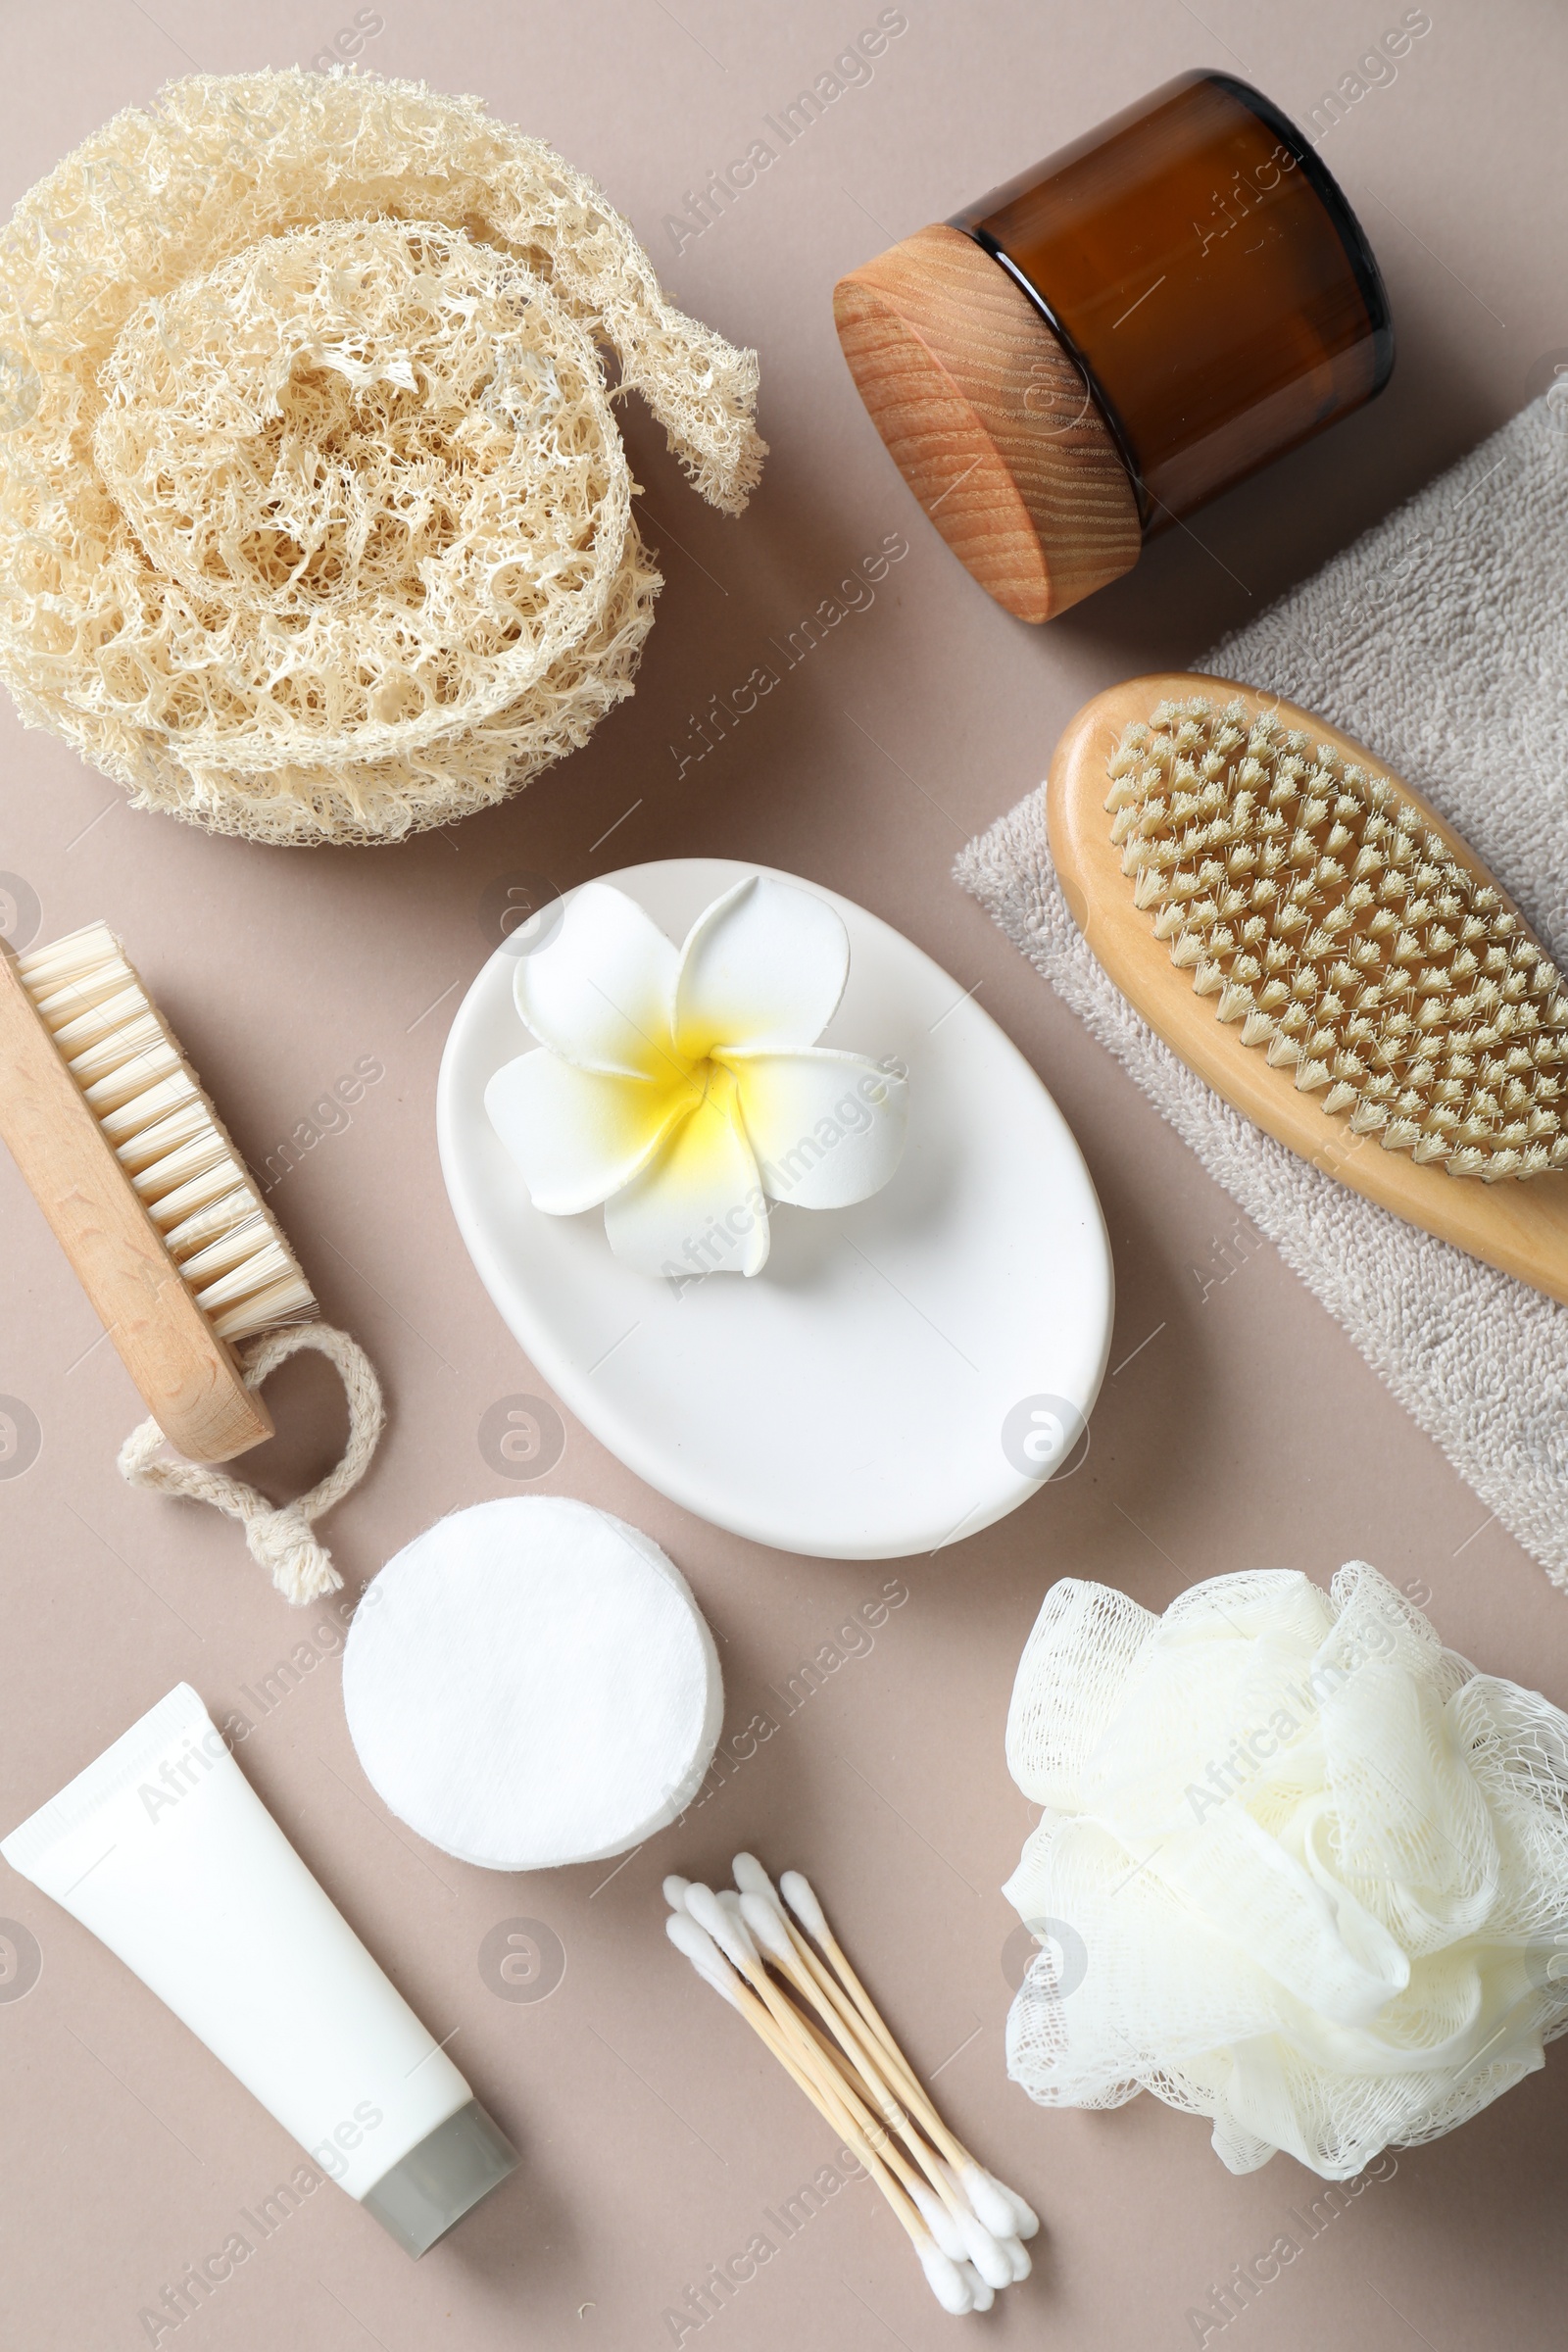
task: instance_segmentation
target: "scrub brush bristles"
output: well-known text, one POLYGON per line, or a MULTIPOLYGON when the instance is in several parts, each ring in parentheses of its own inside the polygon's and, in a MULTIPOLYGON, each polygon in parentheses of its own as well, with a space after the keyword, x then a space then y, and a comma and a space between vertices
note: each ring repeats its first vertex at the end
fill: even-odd
POLYGON ((1197 699, 1159 704, 1148 723, 1127 728, 1109 764, 1112 836, 1136 897, 1176 964, 1239 1035, 1358 1134, 1484 1182, 1535 1176, 1567 1166, 1568 1003, 1556 967, 1494 888, 1468 870, 1389 780, 1246 706, 1197 699))
POLYGON ((216 1112, 113 934, 100 922, 18 959, 20 976, 68 1069, 151 1218, 189 1292, 219 1339, 232 1343, 317 1313, 313 1293, 284 1237, 257 1194, 216 1112))

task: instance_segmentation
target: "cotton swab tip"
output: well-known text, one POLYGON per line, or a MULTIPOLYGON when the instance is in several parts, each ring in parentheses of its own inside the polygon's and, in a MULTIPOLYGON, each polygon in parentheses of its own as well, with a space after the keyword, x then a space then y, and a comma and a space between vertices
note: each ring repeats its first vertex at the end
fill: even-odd
POLYGON ((1032 2268, 1032 2259, 1017 2234, 996 2240, 1000 2250, 1011 2265, 1011 2283, 1020 2282, 1030 2275, 1032 2268))
POLYGON ((929 2237, 918 2250, 922 2269, 935 2296, 944 2309, 953 2316, 962 2316, 975 2308, 974 2296, 957 2265, 929 2237))
POLYGON ((710 1964, 719 1957, 710 1936, 687 1912, 670 1912, 664 1923, 666 1936, 675 1948, 695 1963, 710 1964))
POLYGON ((748 1852, 742 1852, 733 1857, 732 1870, 735 1885, 743 1893, 756 1895, 772 1904, 776 1909, 781 1908, 778 1893, 770 1877, 756 1856, 748 1852))
POLYGON ((995 2239, 1017 2235, 1019 2218, 1010 2199, 997 2182, 977 2164, 972 2162, 958 2169, 957 2180, 974 2213, 995 2239))
POLYGON ((739 1969, 759 1961, 759 1954, 744 1921, 728 1912, 712 1889, 703 1884, 693 1884, 686 1891, 686 1912, 710 1936, 726 1957, 739 1969))
POLYGON ((1006 2183, 977 2165, 976 2169, 1010 2206, 1014 2214, 1014 2234, 1021 2240, 1029 2240, 1037 2234, 1041 2227, 1039 2216, 1021 2195, 1006 2183))
POLYGON ((963 2244, 963 2252, 982 2279, 995 2290, 1012 2283, 1013 2271, 1011 2262, 995 2235, 966 2208, 960 2207, 953 2218, 963 2244))
POLYGON ((673 1912, 684 1911, 686 1893, 691 1884, 689 1880, 676 1874, 669 1874, 662 1880, 662 1890, 664 1898, 673 1912))
POLYGON ((820 1943, 825 1943, 829 1934, 825 1915, 808 1882, 799 1871, 789 1871, 782 1875, 779 1885, 784 1900, 809 1936, 820 1943))
POLYGON ((744 2015, 745 2009, 740 1987, 732 1972, 721 1962, 711 1966, 694 1961, 693 1965, 697 1975, 728 2004, 744 2015))
POLYGON ((966 2262, 960 2265, 960 2275, 969 2290, 972 2300, 972 2309, 976 2312, 986 2312, 994 2305, 996 2291, 974 2271, 973 2266, 966 2262))
POLYGON ((688 1959, 698 1975, 735 2008, 743 2007, 740 1988, 732 1972, 708 1934, 685 1913, 672 1913, 666 1918, 665 1931, 670 1942, 688 1959))
POLYGON ((965 2258, 965 2250, 952 2215, 937 2194, 923 2182, 916 2180, 907 2182, 907 2192, 939 2246, 955 2263, 962 2264, 965 2258))
POLYGON ((740 1907, 743 1920, 762 1949, 782 1966, 793 1969, 797 1966, 797 1956, 785 1920, 769 1899, 748 1890, 740 1898, 740 1907))

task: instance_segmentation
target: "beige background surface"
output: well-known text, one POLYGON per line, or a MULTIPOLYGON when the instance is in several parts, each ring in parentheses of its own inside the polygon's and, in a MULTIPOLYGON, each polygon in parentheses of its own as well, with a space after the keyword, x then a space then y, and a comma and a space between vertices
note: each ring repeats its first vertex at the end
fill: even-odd
MULTIPOLYGON (((1109 2116, 1043 2114, 1004 2080, 1005 1877, 1032 1816, 1004 1774, 1001 1734, 1016 1656, 1048 1582, 1064 1571, 1113 1581, 1155 1608, 1200 1575, 1268 1562, 1319 1577, 1357 1553, 1422 1592, 1453 1645, 1568 1702, 1568 1608, 1395 1406, 1340 1333, 948 875, 959 843, 1037 782, 1059 725, 1102 683, 1189 660, 1521 405, 1568 351, 1560 124, 1568 34, 1553 0, 1432 0, 1433 29, 1323 142, 1383 261, 1400 342, 1384 401, 1162 541, 1133 576, 1046 633, 1015 625, 971 585, 915 512, 854 396, 832 336, 827 294, 840 270, 982 191, 1188 64, 1243 70, 1299 120, 1401 14, 1396 0, 906 3, 909 29, 731 211, 676 256, 663 218, 878 14, 864 5, 382 0, 365 65, 478 93, 598 176, 646 238, 678 300, 761 355, 768 473, 743 521, 701 508, 635 411, 627 426, 667 582, 635 697, 582 753, 503 811, 390 853, 251 850, 136 813, 63 748, 0 715, 0 864, 31 884, 46 938, 101 913, 121 928, 254 1163, 264 1161, 361 1056, 386 1071, 271 1196, 333 1319, 359 1334, 387 1378, 395 1419, 375 1470, 330 1531, 352 1588, 442 1510, 512 1489, 478 1448, 486 1408, 541 1387, 484 1298, 448 1215, 433 1150, 431 1093, 449 1016, 493 941, 484 908, 514 874, 577 879, 662 854, 767 859, 858 897, 941 958, 1031 1055, 1078 1132, 1106 1207, 1120 1285, 1114 1355, 1085 1462, 1006 1522, 942 1557, 882 1568, 796 1560, 738 1544, 649 1493, 574 1424, 547 1489, 585 1495, 648 1527, 688 1574, 721 1642, 732 1731, 770 1709, 780 1729, 706 1806, 619 1869, 500 1879, 446 1861, 393 1824, 359 1773, 344 1727, 328 1611, 287 1612, 217 1518, 124 1490, 113 1462, 137 1403, 8 1160, 0 1168, 0 1382, 42 1425, 37 1462, 0 1487, 4 1622, 0 1825, 17 1822, 178 1679, 255 1719, 243 1765, 318 1875, 523 2151, 514 2180, 416 2267, 330 2186, 307 2200, 169 2341, 233 2352, 634 2347, 669 2342, 664 2313, 832 2153, 817 2120, 663 1945, 658 1879, 671 1867, 716 1877, 739 1845, 807 1869, 961 2131, 1043 2210, 1035 2278, 970 2327, 994 2342, 1150 2349, 1194 2341, 1187 2309, 1287 2229, 1313 2185, 1287 2158, 1233 2180, 1197 2123, 1144 2100, 1109 2116), (909 556, 741 728, 676 778, 692 713, 727 690, 892 531, 909 556), (892 1576, 910 1597, 793 1716, 771 1692, 892 1576), (483 1939, 513 1919, 543 1921, 565 1954, 548 1999, 500 1999, 483 1939), (314 1662, 285 1692, 275 1668, 303 1639, 314 1662)), ((42 1949, 38 1983, 0 2009, 0 2343, 19 2352, 107 2352, 147 2340, 137 2311, 221 2241, 298 2161, 283 2132, 97 1943, 24 1883, 0 1873, 0 1906, 42 1949)), ((1497 2106, 1365 2190, 1223 2334, 1252 2352, 1561 2341, 1565 2058, 1497 2106)), ((208 0, 6 0, 0 180, 8 204, 82 134, 177 73, 309 62, 352 21, 350 0, 217 7, 208 0)), ((934 2346, 952 2336, 888 2216, 865 2183, 845 2186, 699 2334, 721 2352, 934 2346)), ((330 1458, 341 1435, 328 1382, 301 1369, 274 1384, 290 1432, 266 1466, 278 1492, 330 1458)))

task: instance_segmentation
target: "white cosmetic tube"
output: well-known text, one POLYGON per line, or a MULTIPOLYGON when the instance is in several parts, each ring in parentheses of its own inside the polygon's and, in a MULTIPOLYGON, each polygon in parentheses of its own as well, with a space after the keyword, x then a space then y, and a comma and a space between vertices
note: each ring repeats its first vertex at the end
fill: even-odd
POLYGON ((0 1845, 8 1862, 96 1935, 158 1995, 296 2138, 318 2166, 370 2211, 409 2253, 417 2256, 515 2167, 517 2157, 456 2069, 345 1922, 244 1778, 194 1690, 182 1683, 0 1845))

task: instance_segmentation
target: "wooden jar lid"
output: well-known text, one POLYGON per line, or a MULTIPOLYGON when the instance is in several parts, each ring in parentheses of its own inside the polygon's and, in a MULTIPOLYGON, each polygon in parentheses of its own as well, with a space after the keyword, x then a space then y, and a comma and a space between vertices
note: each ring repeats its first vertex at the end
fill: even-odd
POLYGON ((906 480, 952 550, 994 598, 1022 620, 1043 623, 1133 567, 1141 548, 1136 499, 1125 466, 1079 368, 1019 285, 964 231, 941 223, 924 228, 840 279, 834 294, 835 324, 858 391, 906 480))

